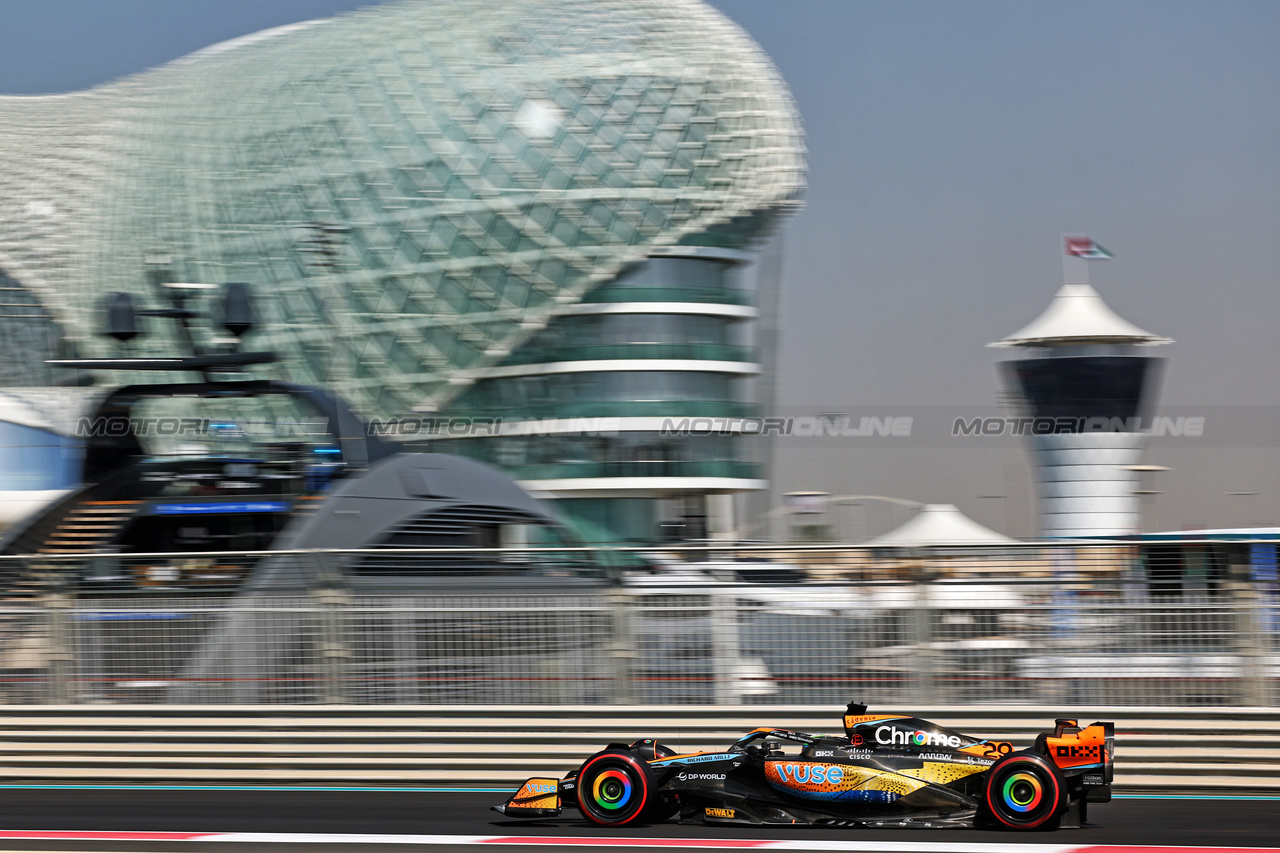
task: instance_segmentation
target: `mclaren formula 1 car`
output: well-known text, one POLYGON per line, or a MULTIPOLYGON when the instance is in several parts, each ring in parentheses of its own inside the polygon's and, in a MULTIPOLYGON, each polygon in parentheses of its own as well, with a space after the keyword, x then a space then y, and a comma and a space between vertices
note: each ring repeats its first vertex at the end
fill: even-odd
POLYGON ((1109 802, 1113 777, 1114 723, 1098 721, 1082 729, 1074 719, 1057 719, 1053 730, 1039 734, 1032 749, 1015 750, 1011 743, 967 736, 916 717, 896 714, 867 714, 865 705, 851 703, 844 718, 844 737, 816 735, 784 729, 758 728, 721 751, 681 754, 651 739, 607 746, 562 778, 529 778, 511 799, 493 808, 509 818, 556 818, 569 806, 596 825, 623 826, 664 821, 678 814, 682 823, 777 825, 781 824, 938 827, 963 825, 1018 830, 1037 830, 1080 826, 1085 821, 1087 804, 1109 802))

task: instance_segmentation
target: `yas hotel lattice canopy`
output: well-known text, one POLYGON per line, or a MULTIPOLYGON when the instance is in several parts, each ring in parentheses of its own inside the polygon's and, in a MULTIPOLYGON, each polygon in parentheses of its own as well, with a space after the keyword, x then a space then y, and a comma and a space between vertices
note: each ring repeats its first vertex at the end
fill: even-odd
MULTIPOLYGON (((212 47, 154 70, 80 93, 0 99, 0 335, 6 384, 48 384, 53 378, 41 363, 58 349, 84 356, 115 356, 114 343, 97 334, 102 296, 124 289, 156 308, 162 282, 249 282, 256 292, 262 328, 252 346, 282 353, 275 375, 330 387, 370 417, 439 412, 561 419, 610 416, 617 434, 585 440, 546 427, 536 441, 502 436, 456 439, 451 449, 488 459, 559 497, 637 499, 725 494, 762 485, 730 435, 699 443, 659 436, 655 418, 742 415, 753 410, 741 387, 769 361, 751 346, 751 322, 760 312, 736 273, 769 225, 794 207, 804 179, 804 150, 797 112, 779 75, 757 45, 718 12, 687 0, 451 0, 396 3, 256 34, 212 47)), ((175 342, 155 323, 131 354, 167 354, 175 342)))

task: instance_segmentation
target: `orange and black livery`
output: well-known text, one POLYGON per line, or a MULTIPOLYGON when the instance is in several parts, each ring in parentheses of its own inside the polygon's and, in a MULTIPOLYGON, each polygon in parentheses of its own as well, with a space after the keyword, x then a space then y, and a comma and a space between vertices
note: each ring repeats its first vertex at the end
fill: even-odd
POLYGON ((679 815, 680 822, 747 825, 906 826, 918 827, 979 826, 1012 830, 1034 830, 1075 827, 1085 824, 1088 804, 1109 802, 1113 777, 1114 725, 1100 721, 1082 728, 1075 719, 1060 718, 1028 748, 1017 749, 1011 741, 962 734, 911 714, 868 713, 865 704, 850 703, 843 718, 843 736, 818 735, 782 728, 758 727, 723 749, 680 753, 650 738, 608 745, 561 779, 533 778, 496 810, 510 818, 556 818, 563 808, 576 808, 584 818, 600 826, 622 827, 657 823, 679 815))

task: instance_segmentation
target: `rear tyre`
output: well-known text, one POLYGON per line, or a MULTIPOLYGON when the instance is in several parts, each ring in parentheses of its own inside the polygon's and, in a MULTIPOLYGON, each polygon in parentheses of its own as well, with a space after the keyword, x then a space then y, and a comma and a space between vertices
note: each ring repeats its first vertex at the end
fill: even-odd
POLYGON ((1055 829, 1067 800, 1065 782, 1060 772, 1049 759, 1030 750, 1013 753, 995 764, 988 772, 984 796, 984 811, 997 826, 1017 830, 1055 829))
POLYGON ((654 802, 653 778, 647 765, 628 752, 606 751, 589 758, 582 766, 578 774, 577 799, 580 811, 589 821, 602 826, 623 826, 637 822, 654 802))

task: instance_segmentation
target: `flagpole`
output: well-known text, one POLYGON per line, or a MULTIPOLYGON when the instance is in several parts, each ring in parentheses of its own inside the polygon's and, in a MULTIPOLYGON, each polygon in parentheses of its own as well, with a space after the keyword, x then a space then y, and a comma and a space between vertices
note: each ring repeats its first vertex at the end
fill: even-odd
POLYGON ((1063 253, 1063 284, 1080 284, 1089 285, 1089 265, 1087 259, 1068 253, 1066 249, 1068 238, 1077 237, 1082 235, 1062 233, 1060 241, 1063 253))

